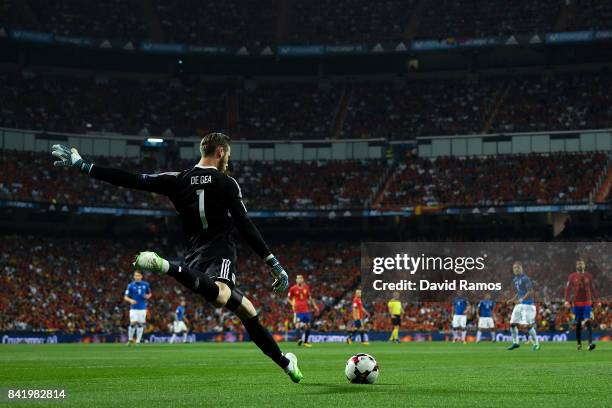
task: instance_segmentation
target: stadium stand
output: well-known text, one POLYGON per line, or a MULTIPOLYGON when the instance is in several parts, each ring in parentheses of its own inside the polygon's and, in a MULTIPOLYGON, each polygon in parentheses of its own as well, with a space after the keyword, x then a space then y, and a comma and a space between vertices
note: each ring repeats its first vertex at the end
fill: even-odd
POLYGON ((424 38, 475 37, 502 35, 517 33, 528 33, 552 31, 563 3, 556 0, 506 2, 502 0, 496 0, 484 2, 476 0, 442 0, 429 3, 419 24, 418 36, 424 38))
POLYGON ((407 82, 402 86, 387 82, 379 82, 361 83, 354 86, 347 117, 342 130, 343 136, 404 136, 437 135, 480 133, 493 104, 498 85, 495 81, 487 80, 480 81, 456 80, 424 80, 407 82))
MULTIPOLYGON (((131 279, 133 255, 145 247, 154 248, 166 256, 181 258, 181 246, 164 244, 163 240, 147 241, 131 239, 117 241, 109 239, 87 238, 76 240, 70 238, 15 235, 2 237, 0 241, 0 283, 0 330, 33 330, 37 331, 60 330, 70 332, 114 332, 125 324, 128 308, 123 300, 123 291, 131 279)), ((278 251, 284 253, 283 261, 287 268, 301 271, 316 290, 316 296, 322 310, 343 294, 345 285, 354 285, 359 278, 359 246, 345 243, 319 243, 296 242, 274 245, 278 251)), ((227 314, 204 305, 203 301, 169 278, 147 275, 146 280, 150 282, 155 300, 150 309, 151 330, 166 331, 173 311, 182 295, 187 298, 190 309, 188 313, 193 329, 199 331, 223 331, 233 324, 227 314)), ((268 325, 282 324, 288 317, 288 306, 284 297, 277 297, 270 289, 271 283, 266 265, 247 249, 242 247, 238 270, 243 271, 238 278, 239 287, 245 289, 268 325)))
POLYGON ((13 4, 16 9, 25 8, 30 11, 30 15, 37 30, 41 31, 52 32, 58 35, 68 35, 114 39, 137 40, 147 38, 148 34, 148 29, 143 17, 141 2, 133 0, 113 0, 100 3, 90 3, 77 0, 66 0, 59 2, 49 2, 42 0, 29 0, 21 5, 13 4))
POLYGON ((587 202, 595 186, 596 180, 600 177, 608 159, 604 153, 558 153, 547 155, 537 154, 471 158, 458 158, 442 157, 433 159, 419 158, 408 153, 403 163, 397 167, 387 190, 384 191, 383 208, 395 208, 403 206, 424 204, 429 205, 499 205, 513 203, 578 203, 587 202))
MULTIPOLYGON (((409 28, 410 19, 418 7, 418 1, 387 0, 375 3, 364 1, 311 1, 299 0, 286 4, 273 1, 233 0, 224 2, 222 6, 211 2, 202 3, 191 0, 114 1, 91 5, 74 0, 52 3, 36 0, 1 0, 0 7, 3 22, 15 28, 31 29, 65 35, 132 40, 150 40, 196 44, 235 45, 259 45, 291 43, 302 44, 322 43, 331 44, 396 41, 404 40, 409 28)), ((568 31, 612 27, 612 10, 607 2, 592 0, 570 0, 522 1, 506 2, 499 0, 484 2, 473 0, 442 0, 424 4, 417 23, 417 36, 423 38, 456 38, 556 31, 563 10, 567 15, 566 22, 560 26, 568 31)))
POLYGON ((327 138, 334 135, 334 120, 341 116, 339 137, 346 138, 373 136, 408 138, 416 136, 483 133, 523 131, 571 130, 612 127, 612 98, 607 90, 612 84, 611 73, 564 74, 547 77, 484 77, 477 80, 455 79, 418 80, 399 83, 384 81, 357 82, 350 85, 332 84, 327 88, 320 88, 316 82, 264 82, 251 89, 238 89, 234 83, 204 82, 195 79, 138 81, 122 79, 36 75, 26 72, 0 74, 0 81, 6 84, 0 91, 0 126, 39 130, 78 132, 103 131, 160 135, 191 136, 213 130, 229 130, 235 139, 327 138), (350 96, 346 107, 341 102, 342 87, 350 96), (236 112, 235 120, 228 120, 228 112, 236 112), (338 111, 346 108, 346 116, 338 111))
POLYGON ((355 43, 370 43, 402 40, 404 36, 410 16, 418 0, 387 0, 375 3, 365 0, 352 1, 344 0, 330 0, 316 1, 300 0, 293 2, 290 19, 291 23, 288 35, 288 42, 299 44, 305 43, 322 44, 355 43))
POLYGON ((612 5, 610 2, 594 0, 568 0, 567 2, 570 13, 565 29, 569 31, 576 30, 601 29, 607 29, 612 28, 612 5))
MULTIPOLYGON (((469 158, 442 157, 434 159, 420 158, 408 153, 404 161, 398 164, 387 187, 382 193, 383 199, 380 208, 389 209, 418 205, 500 205, 522 203, 584 203, 590 200, 596 182, 603 174, 608 158, 604 153, 568 153, 517 155, 469 158)), ((282 161, 235 161, 232 165, 232 173, 242 186, 246 205, 252 209, 276 209, 280 210, 303 209, 333 210, 338 209, 372 209, 373 198, 378 195, 389 163, 377 160, 299 161, 282 161)), ((170 208, 170 202, 162 196, 115 187, 86 177, 72 177, 67 170, 54 168, 46 153, 10 152, 12 160, 2 160, 0 167, 4 176, 0 180, 0 199, 74 205, 87 205, 141 208, 170 208), (33 175, 30 169, 37 169, 33 175)), ((161 169, 153 159, 144 160, 92 157, 94 163, 122 168, 135 173, 148 173, 189 168, 195 164, 190 161, 179 161, 173 169, 161 169)))
POLYGON ((610 126, 610 119, 612 115, 612 97, 607 90, 611 82, 612 77, 608 74, 574 73, 556 75, 548 77, 526 78, 519 78, 509 81, 507 85, 509 90, 492 124, 491 132, 513 132, 543 130, 571 130, 604 128, 610 126))
MULTIPOLYGON (((77 240, 71 238, 17 235, 10 235, 0 238, 0 330, 62 331, 72 333, 91 333, 116 332, 124 329, 128 309, 123 299, 123 291, 131 279, 131 263, 133 255, 145 246, 181 258, 181 247, 165 243, 161 240, 149 241, 127 239, 120 242, 111 239, 85 238, 77 240)), ((349 310, 351 293, 347 288, 355 288, 360 278, 358 244, 347 242, 295 242, 272 244, 283 255, 283 262, 292 274, 303 273, 319 305, 319 313, 315 313, 318 330, 344 330, 350 320, 349 310)), ((171 314, 181 297, 187 297, 189 322, 194 331, 223 331, 240 328, 227 313, 213 309, 169 278, 149 275, 144 278, 151 283, 153 298, 149 310, 149 331, 167 331, 172 319, 171 314)), ((240 248, 238 283, 254 302, 266 324, 277 331, 284 331, 286 322, 291 322, 292 316, 285 299, 274 295, 270 288, 269 273, 264 263, 246 248, 240 248)), ((561 331, 567 329, 571 319, 569 312, 560 301, 565 278, 543 264, 538 264, 539 321, 540 328, 561 331)), ((407 305, 403 317, 404 329, 418 331, 449 330, 451 309, 449 304, 411 301, 407 305)), ((384 302, 365 305, 372 311, 371 328, 378 330, 390 329, 384 302)), ((601 329, 612 327, 611 305, 605 302, 595 306, 596 321, 601 329)), ((496 311, 498 329, 507 329, 511 306, 501 302, 496 311)))
MULTIPOLYGON (((242 186, 246 205, 253 209, 364 209, 377 191, 381 175, 387 166, 384 162, 373 160, 347 161, 295 162, 284 161, 276 162, 233 162, 233 174, 242 186)), ((0 179, 0 199, 29 201, 59 204, 108 206, 142 208, 170 208, 170 201, 158 195, 115 187, 86 177, 72 177, 68 170, 54 168, 47 153, 10 152, 12 160, 3 160, 0 166, 3 175, 0 179), (25 171, 25 167, 38 170, 35 175, 25 171)), ((159 168, 153 159, 143 161, 124 158, 92 157, 94 163, 120 168, 135 173, 150 173, 170 170, 159 168)), ((180 161, 173 170, 191 168, 196 161, 180 161)))
POLYGON ((282 137, 297 138, 324 138, 329 136, 332 126, 333 116, 338 107, 339 96, 337 88, 325 89, 319 89, 315 82, 308 83, 263 83, 253 90, 244 90, 238 93, 239 105, 239 121, 237 131, 241 138, 266 139, 282 137))
POLYGON ((180 42, 196 44, 239 45, 264 45, 272 43, 276 36, 278 7, 277 2, 270 0, 232 0, 221 2, 201 2, 194 0, 156 0, 153 1, 163 32, 165 40, 175 42, 180 42))

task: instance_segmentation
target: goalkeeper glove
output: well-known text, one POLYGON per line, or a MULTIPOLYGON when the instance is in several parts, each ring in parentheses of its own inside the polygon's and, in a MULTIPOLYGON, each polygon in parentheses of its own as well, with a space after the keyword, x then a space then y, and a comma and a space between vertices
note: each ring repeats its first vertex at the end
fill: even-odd
POLYGON ((76 168, 85 173, 89 174, 89 173, 93 165, 94 164, 85 162, 75 148, 70 148, 64 145, 57 144, 52 146, 52 155, 60 160, 54 162, 54 166, 61 167, 71 167, 76 168))
POLYGON ((266 258, 266 262, 271 268, 271 274, 274 279, 273 285, 272 285, 274 292, 281 293, 287 290, 289 283, 288 279, 288 275, 278 260, 275 256, 271 254, 266 258))

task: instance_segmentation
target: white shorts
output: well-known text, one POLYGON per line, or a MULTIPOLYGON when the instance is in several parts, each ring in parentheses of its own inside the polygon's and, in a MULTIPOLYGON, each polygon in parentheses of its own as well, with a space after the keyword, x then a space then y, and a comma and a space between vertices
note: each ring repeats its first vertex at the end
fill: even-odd
POLYGON ((174 333, 188 332, 186 325, 184 321, 174 321, 173 324, 173 329, 174 333))
POLYGON ((492 317, 479 317, 478 324, 478 328, 489 329, 493 329, 494 327, 494 321, 492 317))
POLYGON ((531 325, 535 324, 536 313, 536 309, 535 305, 521 304, 516 304, 513 309, 510 322, 512 324, 527 325, 531 325))
POLYGON ((145 323, 146 321, 146 309, 140 309, 142 310, 134 309, 130 309, 129 318, 131 323, 132 322, 141 323, 145 323))
POLYGON ((453 318, 452 323, 452 327, 455 328, 459 327, 461 328, 465 328, 467 324, 467 319, 466 315, 454 315, 453 318))

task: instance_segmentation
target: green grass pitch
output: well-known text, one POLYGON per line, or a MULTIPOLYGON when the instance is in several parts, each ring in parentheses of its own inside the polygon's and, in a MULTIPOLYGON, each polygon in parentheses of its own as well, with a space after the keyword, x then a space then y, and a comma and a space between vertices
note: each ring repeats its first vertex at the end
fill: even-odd
POLYGON ((394 344, 374 343, 370 345, 318 344, 309 350, 282 343, 283 350, 296 352, 305 378, 301 384, 294 384, 252 344, 147 344, 129 348, 120 344, 0 345, 0 387, 33 388, 65 388, 69 396, 63 402, 0 402, 2 406, 113 407, 297 407, 306 406, 319 407, 454 406, 477 407, 612 407, 612 343, 600 343, 594 352, 575 351, 573 343, 544 343, 540 352, 533 352, 527 345, 511 352, 505 350, 506 344, 473 344, 417 343, 394 344), (376 385, 349 385, 344 376, 344 365, 349 356, 359 352, 371 353, 378 361, 382 371, 376 385))

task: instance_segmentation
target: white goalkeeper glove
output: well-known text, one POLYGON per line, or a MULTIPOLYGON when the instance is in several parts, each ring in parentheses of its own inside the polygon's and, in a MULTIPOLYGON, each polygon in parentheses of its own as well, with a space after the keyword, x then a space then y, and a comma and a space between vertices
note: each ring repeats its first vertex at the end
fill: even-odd
POLYGON ((70 148, 64 145, 57 144, 52 146, 52 155, 59 160, 54 162, 54 166, 59 167, 69 167, 76 168, 83 172, 88 174, 92 168, 93 164, 85 162, 75 148, 70 148))
POLYGON ((289 285, 288 275, 278 260, 274 255, 270 255, 266 258, 266 262, 271 268, 271 274, 274 279, 272 287, 275 292, 280 293, 286 291, 289 285))

